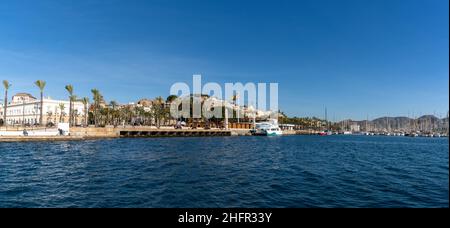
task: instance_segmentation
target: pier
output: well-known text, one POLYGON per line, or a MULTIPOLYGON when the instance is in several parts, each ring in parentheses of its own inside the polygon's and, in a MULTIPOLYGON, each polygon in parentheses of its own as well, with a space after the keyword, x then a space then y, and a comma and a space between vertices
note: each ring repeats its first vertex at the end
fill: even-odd
POLYGON ((73 136, 79 136, 93 138, 100 138, 137 137, 196 137, 219 136, 225 136, 244 135, 249 134, 249 129, 224 130, 226 129, 191 129, 187 128, 183 129, 175 129, 172 127, 163 127, 159 128, 153 127, 137 127, 130 126, 120 127, 106 126, 108 127, 100 128, 91 127, 83 128, 71 128, 70 133, 73 136))
POLYGON ((174 130, 166 129, 128 129, 122 129, 118 131, 119 137, 191 137, 224 136, 231 136, 232 132, 229 130, 199 130, 195 129, 191 130, 187 130, 179 129, 181 130, 172 129, 174 130))

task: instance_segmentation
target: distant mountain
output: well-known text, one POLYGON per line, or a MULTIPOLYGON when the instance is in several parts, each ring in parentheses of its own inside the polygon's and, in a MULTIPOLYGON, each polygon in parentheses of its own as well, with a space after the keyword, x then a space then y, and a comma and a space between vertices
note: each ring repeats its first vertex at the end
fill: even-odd
POLYGON ((372 125, 376 128, 381 129, 404 129, 408 127, 413 121, 413 119, 406 117, 381 117, 383 118, 378 118, 376 119, 371 121, 372 125))
POLYGON ((361 131, 382 131, 387 130, 396 131, 394 130, 403 131, 413 130, 428 131, 443 131, 448 128, 448 118, 440 119, 433 115, 425 115, 415 119, 407 117, 382 117, 369 121, 364 120, 362 121, 344 120, 338 123, 341 126, 347 127, 348 130, 352 124, 356 124, 360 126, 361 131))
POLYGON ((419 116, 418 120, 423 121, 431 121, 435 122, 440 121, 442 120, 437 117, 433 115, 425 115, 420 117, 419 116))

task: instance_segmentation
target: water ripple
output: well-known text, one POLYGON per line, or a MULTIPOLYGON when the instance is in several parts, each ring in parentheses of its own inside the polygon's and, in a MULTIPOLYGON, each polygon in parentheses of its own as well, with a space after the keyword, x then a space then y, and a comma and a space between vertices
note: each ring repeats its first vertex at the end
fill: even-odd
POLYGON ((448 207, 449 184, 448 139, 403 138, 399 137, 332 136, 328 137, 305 136, 288 136, 271 138, 257 137, 172 138, 93 140, 79 142, 54 142, 0 143, 0 207, 448 207))

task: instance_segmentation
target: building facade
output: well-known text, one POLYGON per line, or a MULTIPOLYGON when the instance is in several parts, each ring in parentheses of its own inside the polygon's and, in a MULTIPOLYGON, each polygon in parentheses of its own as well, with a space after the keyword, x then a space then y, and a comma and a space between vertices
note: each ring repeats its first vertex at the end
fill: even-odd
MULTIPOLYGON (((6 112, 6 123, 9 125, 32 125, 39 124, 40 116, 40 111, 41 101, 38 99, 27 93, 18 93, 12 97, 12 101, 8 104, 6 112)), ((59 122, 69 122, 69 109, 70 105, 69 101, 59 100, 55 100, 48 98, 43 98, 43 126, 51 123, 56 125, 59 122)), ((73 105, 75 125, 82 125, 84 122, 84 112, 85 114, 84 105, 80 102, 73 102, 73 105)), ((4 123, 4 105, 0 105, 0 122, 4 123)))
POLYGON ((351 124, 350 127, 350 131, 355 132, 360 132, 360 125, 356 124, 351 124))

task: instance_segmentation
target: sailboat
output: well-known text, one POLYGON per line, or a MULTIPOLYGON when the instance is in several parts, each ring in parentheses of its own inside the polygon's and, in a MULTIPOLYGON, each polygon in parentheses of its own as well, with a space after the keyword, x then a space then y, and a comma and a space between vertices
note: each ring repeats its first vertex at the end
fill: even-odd
POLYGON ((323 136, 325 136, 332 135, 332 131, 329 130, 329 126, 327 118, 327 108, 325 108, 325 118, 326 126, 326 130, 319 132, 318 135, 323 136))

